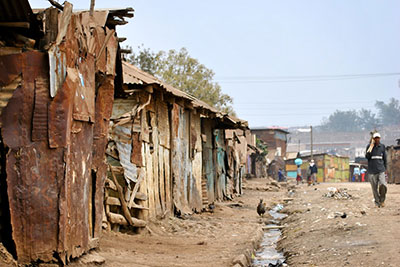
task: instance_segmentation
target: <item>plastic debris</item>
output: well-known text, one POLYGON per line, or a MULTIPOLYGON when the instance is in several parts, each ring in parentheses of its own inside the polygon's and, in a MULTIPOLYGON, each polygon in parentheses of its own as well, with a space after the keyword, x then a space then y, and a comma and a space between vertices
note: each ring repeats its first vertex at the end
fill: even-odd
POLYGON ((323 196, 328 198, 341 199, 351 199, 353 198, 351 194, 348 193, 346 188, 336 189, 338 188, 332 187, 328 187, 328 193, 324 194, 323 196))

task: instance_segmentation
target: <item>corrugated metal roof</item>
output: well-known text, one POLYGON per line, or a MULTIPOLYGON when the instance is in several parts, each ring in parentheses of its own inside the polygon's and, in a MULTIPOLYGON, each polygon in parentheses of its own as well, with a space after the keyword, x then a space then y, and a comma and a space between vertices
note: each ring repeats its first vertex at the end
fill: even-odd
POLYGON ((32 14, 32 10, 31 8, 28 0, 0 0, 0 21, 3 22, 28 22, 30 21, 30 17, 32 14))
POLYGON ((205 109, 211 112, 216 114, 216 116, 226 120, 230 121, 234 124, 238 124, 243 127, 248 128, 248 122, 229 115, 221 112, 217 109, 202 101, 172 86, 165 83, 148 73, 125 61, 122 62, 123 74, 123 80, 124 84, 131 84, 150 85, 155 84, 163 88, 166 92, 170 93, 175 96, 190 100, 194 108, 200 108, 205 109))

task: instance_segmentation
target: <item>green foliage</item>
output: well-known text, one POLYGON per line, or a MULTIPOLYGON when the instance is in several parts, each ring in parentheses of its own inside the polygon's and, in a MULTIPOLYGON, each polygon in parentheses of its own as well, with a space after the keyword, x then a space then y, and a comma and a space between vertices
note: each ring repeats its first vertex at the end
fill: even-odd
POLYGON ((375 106, 378 111, 378 116, 371 111, 372 110, 362 109, 358 111, 354 110, 346 111, 341 111, 337 110, 326 119, 321 125, 320 129, 324 131, 337 131, 348 132, 365 130, 369 130, 377 128, 381 126, 400 125, 400 105, 399 100, 392 98, 387 104, 382 101, 376 101, 375 106))
POLYGON ((267 144, 261 140, 256 137, 256 147, 262 151, 261 154, 262 157, 265 157, 268 153, 268 151, 267 144))
POLYGON ((128 61, 145 71, 151 74, 161 80, 195 97, 224 112, 235 115, 234 111, 231 105, 233 101, 229 95, 222 93, 220 85, 213 81, 215 73, 202 64, 196 59, 191 57, 186 49, 182 48, 178 51, 174 50, 154 52, 147 48, 139 47, 139 51, 132 54, 128 61))
POLYGON ((378 116, 383 125, 400 125, 400 107, 399 100, 395 99, 396 98, 391 98, 389 102, 389 103, 386 104, 382 101, 376 101, 375 106, 378 110, 378 116))
POLYGON ((323 130, 330 131, 335 131, 348 132, 355 131, 359 130, 359 125, 357 124, 359 120, 359 118, 356 111, 355 110, 347 111, 341 111, 337 110, 332 114, 331 114, 327 120, 323 123, 322 128, 323 130))

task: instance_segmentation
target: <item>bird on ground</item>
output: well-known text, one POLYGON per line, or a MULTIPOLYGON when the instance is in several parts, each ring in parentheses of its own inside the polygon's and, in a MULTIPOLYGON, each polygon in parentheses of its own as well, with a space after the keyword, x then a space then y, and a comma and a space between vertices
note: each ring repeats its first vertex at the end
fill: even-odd
POLYGON ((260 199, 260 201, 257 207, 257 212, 259 216, 263 216, 266 211, 266 207, 264 202, 263 204, 263 199, 260 199))

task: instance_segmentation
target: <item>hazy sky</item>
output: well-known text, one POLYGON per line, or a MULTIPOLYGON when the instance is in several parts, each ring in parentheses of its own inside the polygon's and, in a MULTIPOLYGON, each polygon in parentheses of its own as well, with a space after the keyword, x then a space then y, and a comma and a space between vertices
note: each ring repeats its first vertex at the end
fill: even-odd
MULTIPOLYGON (((155 51, 174 49, 187 48, 190 54, 216 73, 215 77, 222 87, 223 92, 233 97, 235 110, 240 118, 248 120, 251 126, 282 126, 315 125, 337 109, 344 110, 365 108, 374 109, 375 100, 388 101, 392 96, 400 100, 400 75, 358 78, 346 75, 388 73, 400 73, 400 1, 396 0, 289 0, 269 1, 265 0, 253 1, 216 0, 190 1, 115 0, 111 1, 96 0, 96 8, 134 7, 135 16, 128 24, 117 29, 119 36, 129 38, 122 44, 136 47, 141 44, 155 51), (317 76, 300 81, 296 77, 293 81, 287 82, 294 77, 317 76)), ((90 0, 70 0, 76 9, 89 8, 90 0)), ((50 6, 46 0, 30 0, 32 7, 45 7, 50 6)))

